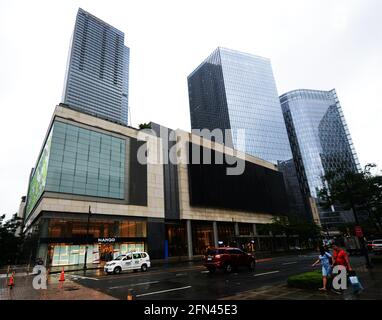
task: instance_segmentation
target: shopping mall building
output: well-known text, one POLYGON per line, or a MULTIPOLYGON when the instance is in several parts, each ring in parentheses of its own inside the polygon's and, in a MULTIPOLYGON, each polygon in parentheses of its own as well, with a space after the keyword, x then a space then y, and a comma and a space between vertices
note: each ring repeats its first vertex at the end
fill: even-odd
POLYGON ((215 142, 181 130, 169 130, 151 122, 151 133, 115 123, 60 105, 56 107, 35 167, 30 176, 28 192, 24 207, 24 233, 37 235, 38 241, 37 257, 43 258, 46 264, 54 266, 83 264, 87 246, 87 264, 96 264, 132 250, 146 250, 153 259, 170 259, 191 258, 203 254, 208 246, 254 244, 255 250, 268 250, 272 246, 282 246, 283 238, 272 237, 271 243, 269 233, 262 233, 262 226, 271 222, 274 216, 288 214, 287 199, 282 175, 273 164, 233 150, 215 142), (242 174, 227 174, 236 168, 242 174), (199 157, 199 161, 190 161, 199 157), (205 161, 209 156, 211 161, 205 161))

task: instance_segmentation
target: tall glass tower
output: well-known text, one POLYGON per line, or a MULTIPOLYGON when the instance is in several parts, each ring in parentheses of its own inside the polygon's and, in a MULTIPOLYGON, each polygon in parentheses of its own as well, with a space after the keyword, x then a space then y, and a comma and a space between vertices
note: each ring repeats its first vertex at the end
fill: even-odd
POLYGON ((307 90, 296 90, 283 94, 280 98, 281 105, 287 128, 293 154, 295 160, 300 181, 308 191, 313 198, 317 198, 318 190, 324 187, 325 182, 322 178, 327 172, 343 169, 356 172, 360 169, 359 163, 341 107, 335 89, 329 91, 307 90))
POLYGON ((192 129, 231 129, 232 135, 223 141, 228 145, 232 145, 236 149, 276 164, 280 161, 292 159, 292 155, 271 65, 270 59, 219 47, 200 65, 188 77, 188 83, 191 124, 192 129), (239 129, 244 129, 245 139, 238 135, 239 129))
POLYGON ((124 124, 128 123, 128 112, 129 54, 129 48, 124 45, 124 33, 80 8, 78 11, 74 31, 71 42, 65 79, 63 97, 63 102, 73 108, 104 118, 124 124))

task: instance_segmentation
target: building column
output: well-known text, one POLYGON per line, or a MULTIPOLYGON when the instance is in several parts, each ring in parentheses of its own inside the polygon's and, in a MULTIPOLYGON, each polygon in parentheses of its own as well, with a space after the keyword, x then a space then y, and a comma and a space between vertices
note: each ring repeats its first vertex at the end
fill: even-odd
POLYGON ((274 252, 275 250, 274 240, 272 231, 269 231, 269 234, 271 242, 271 252, 274 252))
POLYGON ((255 238, 258 234, 257 233, 257 228, 255 223, 253 223, 253 234, 255 238))
POLYGON ((261 250, 261 246, 260 239, 258 236, 257 227, 255 223, 253 223, 253 232, 254 236, 257 240, 257 244, 258 248, 255 248, 255 249, 260 251, 261 250))
MULTIPOLYGON (((39 241, 37 250, 36 254, 36 258, 40 258, 44 261, 44 265, 47 266, 48 258, 48 245, 45 243, 40 243, 40 241, 39 241)), ((49 220, 47 219, 42 219, 39 226, 39 238, 44 238, 48 237, 49 233, 49 220)))
POLYGON ((219 246, 218 241, 218 235, 217 222, 215 221, 213 221, 213 232, 214 242, 214 246, 217 247, 219 246))
POLYGON ((235 236, 239 236, 240 235, 238 222, 235 222, 234 225, 235 236))
POLYGON ((191 220, 187 220, 186 222, 187 234, 187 238, 188 254, 188 258, 191 259, 193 258, 193 250, 192 235, 191 220))

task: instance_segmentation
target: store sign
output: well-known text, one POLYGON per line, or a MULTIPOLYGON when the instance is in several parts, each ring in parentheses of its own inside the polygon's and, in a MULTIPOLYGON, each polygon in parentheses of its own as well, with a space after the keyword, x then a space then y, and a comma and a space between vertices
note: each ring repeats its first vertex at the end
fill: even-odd
POLYGON ((112 243, 116 242, 116 239, 114 238, 98 238, 98 242, 101 243, 112 243))

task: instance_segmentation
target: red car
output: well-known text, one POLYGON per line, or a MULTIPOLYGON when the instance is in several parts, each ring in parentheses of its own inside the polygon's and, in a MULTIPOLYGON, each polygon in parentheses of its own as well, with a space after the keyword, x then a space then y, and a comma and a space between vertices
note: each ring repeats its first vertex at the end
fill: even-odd
POLYGON ((240 267, 247 267, 252 272, 255 268, 255 263, 256 265, 255 256, 252 254, 243 252, 243 251, 237 248, 226 247, 222 248, 216 248, 208 249, 206 254, 204 257, 204 266, 212 273, 216 271, 216 269, 222 269, 229 274, 234 269, 236 270, 240 267))

